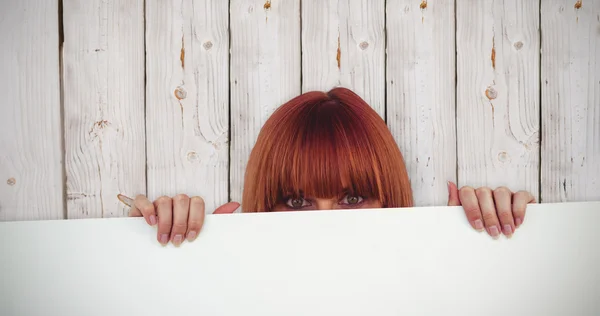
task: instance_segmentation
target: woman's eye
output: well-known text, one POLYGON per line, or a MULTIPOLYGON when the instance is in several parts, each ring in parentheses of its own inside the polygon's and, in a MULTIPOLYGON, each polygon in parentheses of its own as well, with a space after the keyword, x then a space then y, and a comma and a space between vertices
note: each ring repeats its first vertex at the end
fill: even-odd
POLYGON ((311 204, 303 198, 289 198, 286 204, 290 207, 296 209, 301 208, 306 206, 310 206, 311 204))
POLYGON ((354 205, 359 204, 364 201, 363 197, 359 196, 351 195, 346 195, 340 202, 340 204, 347 205, 354 205))

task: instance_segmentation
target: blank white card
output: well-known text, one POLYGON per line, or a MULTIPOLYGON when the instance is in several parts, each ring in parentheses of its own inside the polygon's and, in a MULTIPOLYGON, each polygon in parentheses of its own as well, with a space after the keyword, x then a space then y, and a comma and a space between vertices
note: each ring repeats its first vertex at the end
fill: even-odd
POLYGON ((171 245, 164 247, 156 243, 155 228, 149 226, 140 218, 15 222, 0 223, 0 315, 78 315, 429 315, 600 315, 600 202, 530 205, 523 225, 510 240, 504 237, 497 240, 470 229, 461 207, 440 207, 373 210, 209 215, 199 238, 178 248, 171 245))

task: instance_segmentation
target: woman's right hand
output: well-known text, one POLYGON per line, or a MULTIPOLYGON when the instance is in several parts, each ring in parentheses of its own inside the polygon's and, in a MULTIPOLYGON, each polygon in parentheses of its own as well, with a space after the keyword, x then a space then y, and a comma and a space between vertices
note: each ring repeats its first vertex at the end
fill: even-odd
MULTIPOLYGON (((204 201, 201 197, 195 196, 191 198, 184 194, 180 194, 172 198, 165 196, 160 197, 151 203, 145 195, 138 195, 135 199, 129 213, 129 217, 144 217, 147 223, 152 226, 158 225, 157 239, 162 245, 166 245, 170 241, 177 247, 186 239, 191 242, 197 237, 203 225, 205 217, 205 205, 204 201)), ((213 214, 227 214, 232 213, 241 205, 236 202, 229 202, 216 209, 213 214)))

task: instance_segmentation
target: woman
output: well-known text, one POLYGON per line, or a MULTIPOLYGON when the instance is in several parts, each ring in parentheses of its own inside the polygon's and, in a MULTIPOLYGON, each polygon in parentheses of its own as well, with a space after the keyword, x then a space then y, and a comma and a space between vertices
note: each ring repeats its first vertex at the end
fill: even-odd
MULTIPOLYGON (((336 88, 328 92, 308 92, 291 100, 276 110, 263 126, 250 156, 246 170, 242 204, 242 212, 260 212, 314 210, 392 208, 413 206, 412 191, 402 155, 384 121, 366 102, 350 90, 343 88, 336 88)), ((530 193, 522 191, 513 194, 509 189, 503 187, 495 189, 463 187, 459 191, 454 183, 448 182, 449 196, 448 206, 462 205, 469 221, 474 229, 482 232, 485 228, 490 236, 497 238, 502 233, 509 238, 523 221, 527 204, 535 201, 530 193)), ((164 245, 170 241, 178 247, 185 239, 192 241, 198 236, 204 220, 204 203, 201 197, 190 197, 180 194, 173 198, 162 197, 153 202, 141 195, 135 198, 129 216, 143 216, 149 225, 158 225, 157 240, 164 245)), ((231 201, 215 210, 214 214, 233 213, 241 204, 231 201)))

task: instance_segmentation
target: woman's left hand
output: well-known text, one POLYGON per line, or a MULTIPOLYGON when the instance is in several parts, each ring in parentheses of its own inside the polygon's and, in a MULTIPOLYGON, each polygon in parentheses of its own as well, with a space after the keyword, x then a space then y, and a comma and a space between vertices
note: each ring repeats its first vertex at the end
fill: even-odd
POLYGON ((497 239, 501 233, 510 238, 515 231, 522 224, 524 219, 527 204, 536 202, 533 195, 526 191, 519 191, 515 193, 505 187, 499 187, 494 190, 487 187, 483 187, 475 189, 468 186, 463 186, 459 191, 455 183, 448 182, 449 195, 448 206, 463 206, 466 215, 472 227, 478 231, 483 231, 484 227, 489 235, 497 239))

